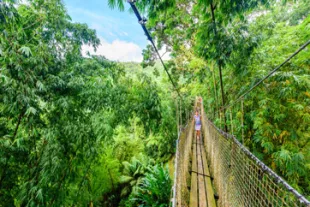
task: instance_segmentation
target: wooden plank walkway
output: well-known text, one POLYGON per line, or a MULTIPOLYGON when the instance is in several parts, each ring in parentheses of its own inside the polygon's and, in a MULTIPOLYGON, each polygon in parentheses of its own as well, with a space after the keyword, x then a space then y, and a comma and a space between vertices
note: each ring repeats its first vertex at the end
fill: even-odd
POLYGON ((205 152, 204 146, 201 140, 203 139, 198 139, 194 138, 193 141, 192 159, 191 178, 190 204, 190 207, 216 207, 216 202, 214 196, 214 191, 212 185, 211 179, 205 152))

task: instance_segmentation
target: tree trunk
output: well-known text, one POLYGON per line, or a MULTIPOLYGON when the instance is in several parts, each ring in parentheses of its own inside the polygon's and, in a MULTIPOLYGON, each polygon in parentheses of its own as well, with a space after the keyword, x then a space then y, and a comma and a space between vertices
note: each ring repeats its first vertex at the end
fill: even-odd
MULTIPOLYGON (((222 98, 222 107, 226 106, 225 105, 225 100, 223 84, 222 75, 222 64, 221 60, 218 60, 219 71, 220 81, 221 90, 222 98)), ((214 12, 215 8, 212 1, 211 0, 210 6, 211 14, 213 23, 214 33, 216 37, 217 35, 217 30, 215 18, 214 12)), ((221 108, 223 109, 224 117, 225 132, 229 131, 227 130, 226 115, 225 117, 226 112, 225 108, 221 108)), ((217 51, 220 52, 222 51, 217 51)))

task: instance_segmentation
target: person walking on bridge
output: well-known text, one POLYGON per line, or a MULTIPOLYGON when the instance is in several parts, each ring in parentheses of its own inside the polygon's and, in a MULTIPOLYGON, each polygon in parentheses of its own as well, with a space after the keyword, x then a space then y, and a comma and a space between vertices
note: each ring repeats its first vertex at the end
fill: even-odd
POLYGON ((194 118, 195 124, 195 126, 196 136, 198 140, 200 137, 201 123, 201 118, 198 112, 198 110, 196 110, 194 118))

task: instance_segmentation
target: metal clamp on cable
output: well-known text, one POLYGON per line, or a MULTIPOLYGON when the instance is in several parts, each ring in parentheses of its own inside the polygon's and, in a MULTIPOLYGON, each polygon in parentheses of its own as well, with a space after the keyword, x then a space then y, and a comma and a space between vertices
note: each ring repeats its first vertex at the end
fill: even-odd
POLYGON ((147 19, 143 17, 142 20, 139 21, 139 24, 144 25, 146 24, 147 20, 147 19))

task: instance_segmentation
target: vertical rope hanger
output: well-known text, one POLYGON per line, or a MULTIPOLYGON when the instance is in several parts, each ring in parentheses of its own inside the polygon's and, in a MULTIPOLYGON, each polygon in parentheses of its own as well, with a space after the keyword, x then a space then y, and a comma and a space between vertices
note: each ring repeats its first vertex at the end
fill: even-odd
POLYGON ((163 66, 165 71, 167 74, 169 79, 178 95, 181 100, 182 100, 182 96, 180 94, 179 90, 176 85, 171 76, 167 68, 162 59, 156 46, 145 25, 146 24, 146 20, 144 17, 142 18, 135 4, 136 0, 127 0, 127 1, 130 5, 136 16, 144 32, 147 37, 147 38, 151 43, 156 53, 157 54, 160 61, 163 66))

